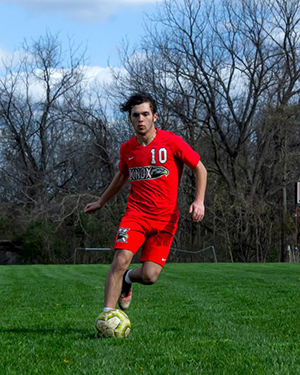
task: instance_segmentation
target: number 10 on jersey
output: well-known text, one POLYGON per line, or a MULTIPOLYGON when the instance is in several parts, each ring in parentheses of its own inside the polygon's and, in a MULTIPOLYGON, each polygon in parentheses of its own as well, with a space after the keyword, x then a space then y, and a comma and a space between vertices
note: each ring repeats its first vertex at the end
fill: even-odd
POLYGON ((158 153, 156 153, 156 149, 154 148, 152 148, 151 151, 151 165, 156 164, 156 159, 158 156, 158 161, 162 164, 164 164, 167 160, 167 152, 166 148, 160 148, 158 151, 158 153))

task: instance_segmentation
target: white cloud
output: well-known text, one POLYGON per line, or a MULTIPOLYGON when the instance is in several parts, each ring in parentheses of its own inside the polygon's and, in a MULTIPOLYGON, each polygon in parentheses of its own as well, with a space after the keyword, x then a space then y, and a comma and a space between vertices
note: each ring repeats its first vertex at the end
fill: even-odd
MULTIPOLYGON (((19 82, 16 86, 19 92, 24 93, 28 90, 29 94, 34 101, 44 100, 46 92, 44 84, 42 79, 37 79, 37 77, 42 77, 44 73, 40 70, 34 70, 29 78, 26 73, 21 72, 17 73, 5 72, 4 70, 0 72, 0 82, 2 78, 9 86, 13 82, 19 82)), ((113 82, 112 72, 110 67, 91 66, 82 66, 81 68, 84 73, 84 86, 87 94, 93 93, 93 90, 113 82)), ((62 79, 64 73, 67 73, 63 70, 58 69, 52 72, 51 81, 50 79, 51 85, 54 85, 62 79)), ((115 71, 120 73, 125 71, 123 68, 114 68, 115 71)), ((0 48, 0 56, 2 51, 0 48)))
POLYGON ((7 66, 12 67, 13 65, 17 66, 23 57, 24 56, 22 52, 21 51, 17 51, 13 52, 3 49, 0 44, 0 75, 5 73, 5 67, 7 66))
MULTIPOLYGON (((112 79, 111 68, 107 67, 104 68, 99 66, 88 67, 89 66, 85 67, 85 77, 89 83, 90 85, 95 83, 96 82, 101 84, 105 83, 105 84, 113 82, 112 81, 112 79)), ((117 69, 122 69, 120 68, 114 68, 117 69)))
POLYGON ((82 22, 89 22, 98 23, 117 12, 120 6, 135 6, 153 3, 154 4, 163 0, 0 0, 0 3, 8 3, 11 5, 15 5, 35 11, 50 13, 60 13, 76 19, 82 22))
POLYGON ((13 55, 12 53, 5 50, 1 48, 1 45, 0 48, 0 70, 2 70, 3 69, 5 64, 3 64, 7 61, 11 60, 13 55))

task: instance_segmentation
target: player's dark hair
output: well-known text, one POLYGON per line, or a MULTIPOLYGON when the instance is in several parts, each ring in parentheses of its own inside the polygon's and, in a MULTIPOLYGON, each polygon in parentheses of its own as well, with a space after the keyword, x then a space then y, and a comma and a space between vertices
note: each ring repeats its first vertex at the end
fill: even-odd
POLYGON ((149 103, 152 112, 154 115, 157 111, 157 106, 156 102, 151 95, 147 93, 139 92, 140 93, 136 93, 132 94, 128 100, 120 105, 120 110, 123 112, 128 112, 129 116, 131 114, 131 110, 135 105, 139 105, 145 103, 149 103))

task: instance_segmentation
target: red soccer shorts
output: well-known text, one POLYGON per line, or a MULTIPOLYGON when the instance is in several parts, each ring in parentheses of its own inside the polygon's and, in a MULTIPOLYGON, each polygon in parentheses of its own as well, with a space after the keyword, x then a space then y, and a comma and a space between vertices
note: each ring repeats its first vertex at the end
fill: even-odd
POLYGON ((135 254, 141 246, 142 250, 140 262, 151 261, 164 267, 166 261, 169 253, 170 249, 177 227, 177 223, 162 222, 162 221, 150 219, 143 217, 131 215, 125 215, 121 220, 115 241, 114 246, 115 249, 119 249, 128 250, 135 254))

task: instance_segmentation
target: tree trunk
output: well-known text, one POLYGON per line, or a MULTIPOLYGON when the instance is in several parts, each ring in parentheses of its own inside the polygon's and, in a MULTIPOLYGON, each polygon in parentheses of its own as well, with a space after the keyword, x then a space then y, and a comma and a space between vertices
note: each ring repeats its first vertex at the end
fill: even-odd
POLYGON ((287 190, 286 186, 287 182, 287 170, 286 149, 286 138, 284 135, 283 146, 283 177, 282 198, 282 210, 281 231, 281 262, 286 262, 287 260, 287 252, 286 230, 287 208, 287 190))

